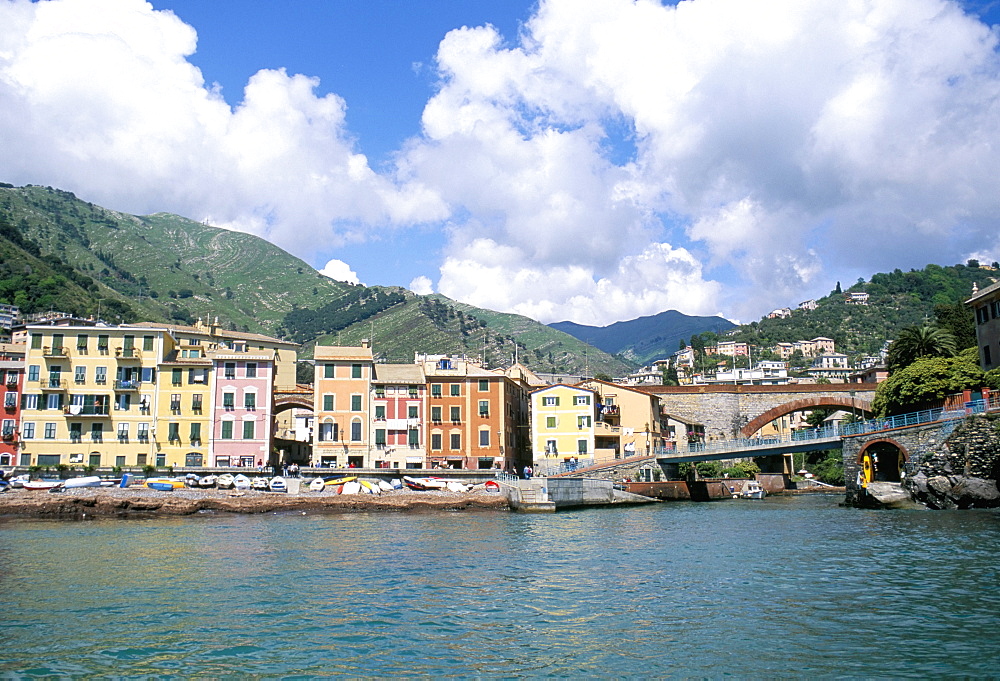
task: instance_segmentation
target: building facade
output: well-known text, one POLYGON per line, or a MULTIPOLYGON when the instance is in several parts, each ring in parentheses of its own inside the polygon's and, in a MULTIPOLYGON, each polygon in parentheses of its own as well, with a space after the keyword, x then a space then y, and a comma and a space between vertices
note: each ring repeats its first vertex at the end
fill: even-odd
POLYGON ((314 462, 325 467, 371 467, 373 463, 371 447, 371 397, 374 363, 372 352, 367 340, 360 347, 316 346, 314 351, 315 365, 314 393, 315 413, 314 448, 314 462))
POLYGON ((545 461, 556 462, 566 462, 574 458, 590 458, 596 455, 596 431, 595 424, 598 418, 596 393, 588 388, 565 385, 553 385, 533 391, 530 396, 531 410, 532 451, 535 464, 545 461))
POLYGON ((980 291, 974 291, 973 296, 965 302, 975 311, 977 343, 979 352, 980 366, 985 372, 1000 367, 1000 281, 984 288, 980 291))

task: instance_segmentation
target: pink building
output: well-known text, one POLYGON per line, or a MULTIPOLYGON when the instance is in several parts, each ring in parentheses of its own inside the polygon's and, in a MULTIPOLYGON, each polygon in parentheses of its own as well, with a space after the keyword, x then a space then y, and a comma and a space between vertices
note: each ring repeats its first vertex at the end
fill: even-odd
POLYGON ((268 448, 272 433, 273 395, 272 389, 275 369, 275 351, 260 350, 245 352, 223 349, 210 353, 213 364, 212 418, 210 430, 212 439, 209 456, 213 465, 254 467, 264 465, 279 465, 268 448))
POLYGON ((372 421, 373 465, 377 468, 421 468, 425 467, 426 445, 423 431, 426 399, 426 381, 422 367, 418 365, 378 364, 374 366, 372 421))

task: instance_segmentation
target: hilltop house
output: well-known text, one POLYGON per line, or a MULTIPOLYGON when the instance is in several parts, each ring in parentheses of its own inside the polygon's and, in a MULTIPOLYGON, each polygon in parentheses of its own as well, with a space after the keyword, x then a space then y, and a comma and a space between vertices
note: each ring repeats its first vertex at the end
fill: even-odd
POLYGON ((977 342, 981 367, 985 372, 1000 367, 1000 281, 977 291, 974 287, 972 297, 965 302, 975 311, 977 342))

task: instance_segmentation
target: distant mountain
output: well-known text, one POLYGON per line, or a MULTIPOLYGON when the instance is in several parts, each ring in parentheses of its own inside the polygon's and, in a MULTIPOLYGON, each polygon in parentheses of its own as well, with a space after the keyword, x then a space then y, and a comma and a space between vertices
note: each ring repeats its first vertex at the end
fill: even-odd
POLYGON ((623 375, 632 365, 528 318, 502 314, 462 304, 442 296, 418 296, 403 288, 354 286, 324 277, 308 264, 255 235, 213 227, 172 214, 136 216, 105 209, 59 189, 32 185, 21 187, 0 183, 0 302, 19 305, 25 313, 56 310, 79 316, 99 315, 108 322, 150 321, 192 323, 199 317, 217 317, 225 328, 269 334, 304 344, 301 356, 310 357, 313 344, 356 344, 369 337, 377 356, 386 361, 411 362, 416 352, 484 357, 491 366, 509 364, 513 356, 536 371, 580 374, 588 365, 591 371, 623 375))
POLYGON ((603 327, 586 326, 567 321, 550 324, 551 328, 559 330, 608 353, 641 364, 668 357, 678 349, 681 341, 687 342, 691 336, 705 332, 720 333, 737 327, 737 325, 721 317, 688 316, 672 309, 658 314, 616 323, 603 327))

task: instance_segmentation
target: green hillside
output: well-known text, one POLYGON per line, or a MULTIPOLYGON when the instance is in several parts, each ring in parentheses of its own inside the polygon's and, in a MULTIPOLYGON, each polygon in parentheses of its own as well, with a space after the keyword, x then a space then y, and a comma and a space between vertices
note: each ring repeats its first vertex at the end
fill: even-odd
POLYGON ((630 365, 532 320, 463 305, 442 296, 422 297, 400 288, 355 286, 327 279, 303 261, 256 236, 213 227, 167 213, 136 216, 109 210, 52 187, 0 185, 0 302, 19 304, 26 313, 53 309, 81 316, 98 314, 111 323, 143 320, 191 323, 198 317, 217 317, 226 328, 270 334, 304 344, 303 356, 308 357, 314 342, 356 344, 363 338, 372 338, 375 351, 386 361, 411 362, 415 353, 460 353, 485 358, 492 365, 508 364, 514 354, 532 369, 573 373, 605 371, 620 376, 630 365))

